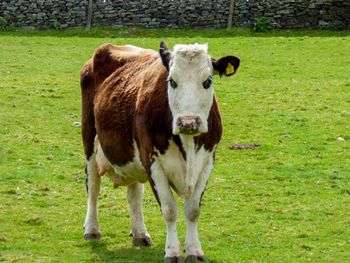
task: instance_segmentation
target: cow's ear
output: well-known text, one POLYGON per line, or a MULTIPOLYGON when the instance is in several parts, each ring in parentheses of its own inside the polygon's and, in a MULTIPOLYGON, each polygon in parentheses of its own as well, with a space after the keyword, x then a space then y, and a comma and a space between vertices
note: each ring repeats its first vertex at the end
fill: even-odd
POLYGON ((214 73, 219 74, 221 77, 224 73, 227 76, 231 76, 236 73, 237 69, 238 69, 240 64, 240 60, 238 57, 232 56, 227 56, 223 57, 218 60, 216 60, 212 58, 212 65, 214 69, 214 73))
POLYGON ((169 72, 169 63, 171 55, 171 53, 168 49, 168 48, 164 42, 162 40, 160 43, 160 48, 159 53, 162 60, 163 64, 169 72))

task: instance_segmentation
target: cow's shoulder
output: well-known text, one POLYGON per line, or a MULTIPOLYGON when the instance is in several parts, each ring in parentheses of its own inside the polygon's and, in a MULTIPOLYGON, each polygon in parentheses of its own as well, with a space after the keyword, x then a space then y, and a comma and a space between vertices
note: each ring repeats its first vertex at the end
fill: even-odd
MULTIPOLYGON (((169 145, 169 141, 172 136, 172 117, 168 102, 167 85, 167 78, 168 74, 160 59, 158 59, 148 71, 146 75, 145 83, 139 91, 137 98, 135 113, 135 125, 136 127, 134 136, 137 140, 139 145, 147 152, 144 153, 144 158, 156 149, 162 154, 165 152, 169 145)), ((148 164, 148 160, 143 160, 147 162, 148 164)))

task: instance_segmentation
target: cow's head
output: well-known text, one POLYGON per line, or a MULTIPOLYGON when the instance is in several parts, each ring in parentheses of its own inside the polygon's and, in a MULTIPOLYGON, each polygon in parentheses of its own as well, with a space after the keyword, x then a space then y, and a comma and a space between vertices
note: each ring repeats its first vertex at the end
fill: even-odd
POLYGON ((205 44, 179 45, 175 45, 173 51, 169 51, 164 42, 160 42, 160 54, 163 64, 168 69, 168 99, 173 118, 173 125, 172 123, 173 134, 185 134, 195 136, 208 131, 208 117, 213 101, 214 90, 213 89, 213 74, 232 76, 237 70, 241 61, 236 56, 226 56, 218 60, 214 59, 208 55, 208 46, 205 44))

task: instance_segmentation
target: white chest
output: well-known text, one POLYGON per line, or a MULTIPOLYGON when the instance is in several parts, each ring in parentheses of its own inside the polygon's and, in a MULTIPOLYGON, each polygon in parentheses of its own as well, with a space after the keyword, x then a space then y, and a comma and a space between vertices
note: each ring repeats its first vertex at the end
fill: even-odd
POLYGON ((157 160, 164 171, 164 173, 173 189, 180 195, 184 197, 192 194, 198 181, 203 179, 201 175, 204 169, 207 169, 208 165, 212 167, 212 161, 213 153, 206 151, 203 147, 197 151, 192 137, 190 141, 186 141, 186 138, 182 138, 183 146, 185 150, 186 154, 186 159, 185 161, 177 145, 171 140, 169 146, 164 155, 159 155, 157 160))

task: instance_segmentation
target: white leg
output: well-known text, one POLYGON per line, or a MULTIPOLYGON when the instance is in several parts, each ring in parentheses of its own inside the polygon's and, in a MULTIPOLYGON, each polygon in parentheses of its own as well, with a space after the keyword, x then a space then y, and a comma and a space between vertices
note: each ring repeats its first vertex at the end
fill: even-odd
POLYGON ((178 210, 177 204, 169 185, 169 183, 164 173, 162 168, 159 163, 155 161, 151 166, 151 170, 152 178, 155 184, 161 205, 161 210, 166 224, 167 232, 165 251, 165 258, 172 258, 181 256, 181 252, 180 243, 178 238, 176 225, 176 221, 178 210))
POLYGON ((87 163, 87 177, 88 195, 87 212, 85 221, 84 226, 85 230, 84 235, 84 239, 99 239, 100 235, 98 218, 97 205, 97 201, 100 190, 100 183, 101 179, 97 171, 97 166, 94 153, 90 158, 87 163))
POLYGON ((185 212, 187 228, 186 233, 186 239, 185 246, 186 256, 191 256, 202 257, 205 255, 204 254, 201 248, 201 245, 198 238, 198 220, 200 212, 199 203, 199 199, 197 198, 192 198, 194 197, 185 200, 185 212))
POLYGON ((128 198, 132 229, 133 243, 136 246, 151 246, 150 236, 147 231, 144 222, 143 214, 142 209, 142 202, 144 190, 144 185, 137 182, 127 187, 127 198, 128 198))
POLYGON ((201 245, 199 241, 198 234, 198 220, 200 213, 200 204, 203 192, 204 192, 213 164, 212 158, 201 173, 194 192, 191 197, 190 197, 185 200, 184 209, 186 218, 186 222, 187 226, 185 247, 186 253, 186 258, 197 259, 204 260, 204 254, 201 248, 201 245))

